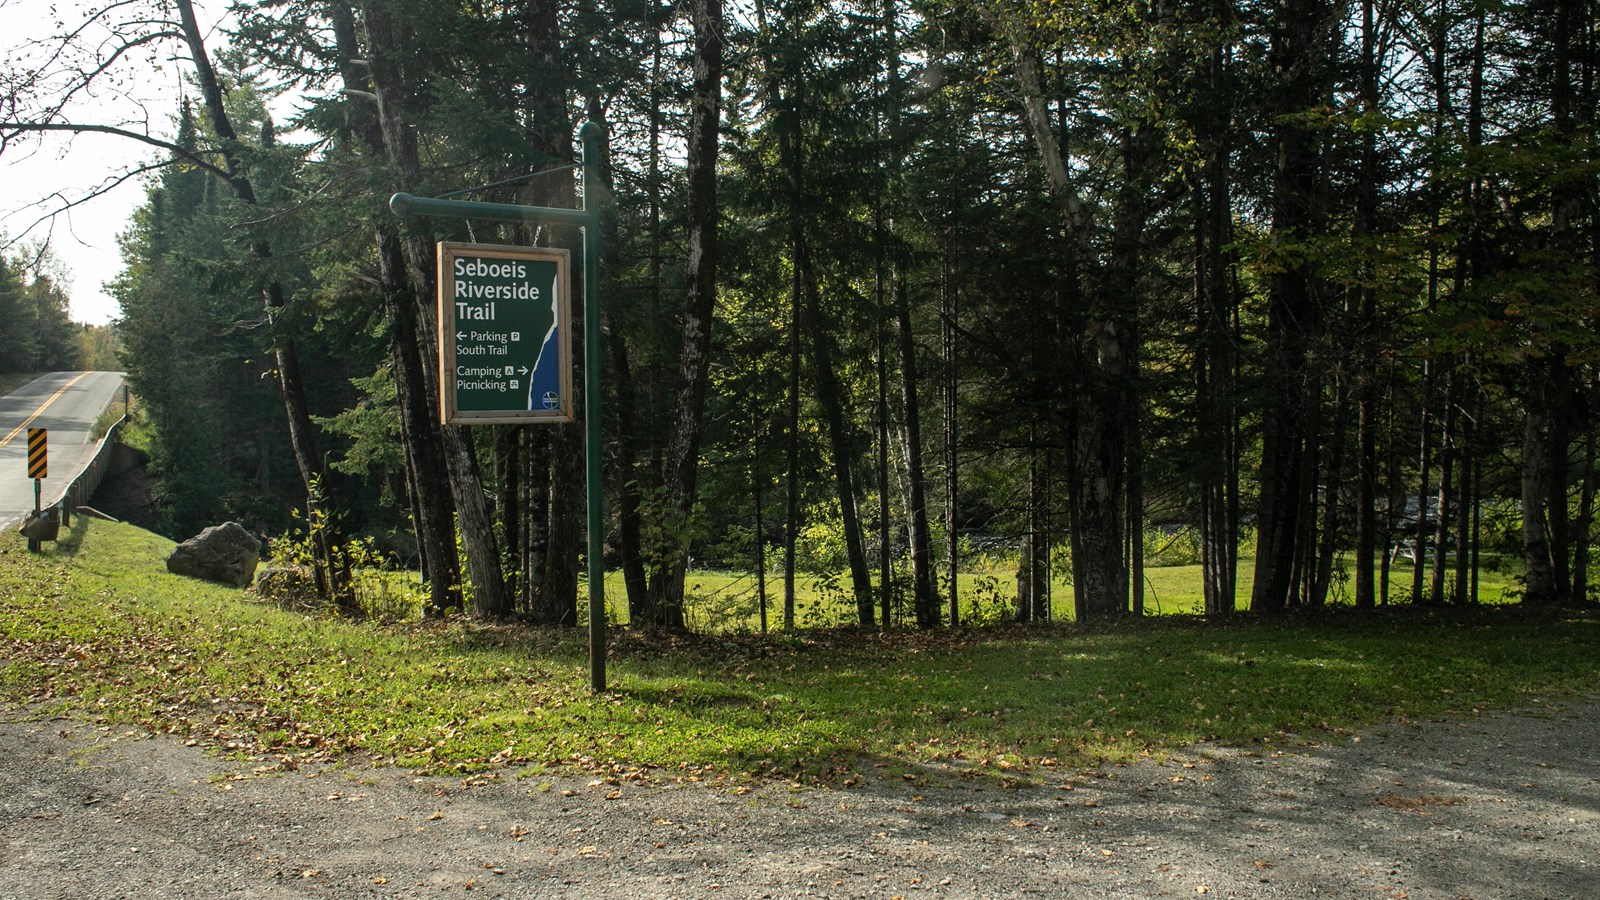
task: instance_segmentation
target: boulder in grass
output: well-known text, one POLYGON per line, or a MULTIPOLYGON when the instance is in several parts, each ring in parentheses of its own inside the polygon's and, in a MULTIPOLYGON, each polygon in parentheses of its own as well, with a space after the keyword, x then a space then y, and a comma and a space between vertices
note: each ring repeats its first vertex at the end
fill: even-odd
POLYGON ((251 584, 259 559, 261 543, 235 521, 206 528, 199 534, 179 544, 166 559, 167 570, 171 573, 243 588, 251 584))
POLYGON ((309 568, 297 565, 270 565, 259 570, 254 578, 253 591, 264 600, 269 600, 291 609, 315 605, 317 594, 314 576, 309 568))

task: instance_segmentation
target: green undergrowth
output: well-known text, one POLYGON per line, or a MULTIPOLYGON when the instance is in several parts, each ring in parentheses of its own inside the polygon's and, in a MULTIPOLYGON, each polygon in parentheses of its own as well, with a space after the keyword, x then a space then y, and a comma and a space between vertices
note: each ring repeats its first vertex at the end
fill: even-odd
POLYGON ((38 377, 38 373, 0 373, 0 397, 8 395, 38 377))
POLYGON ((1212 624, 1177 617, 1091 629, 1063 626, 885 633, 832 630, 696 638, 616 631, 609 666, 611 692, 596 696, 587 689, 586 637, 580 632, 453 621, 410 624, 355 622, 298 614, 253 599, 250 594, 168 575, 162 562, 172 543, 130 526, 77 517, 62 541, 33 556, 14 533, 0 540, 0 702, 22 710, 136 724, 281 767, 344 757, 438 772, 571 770, 684 778, 775 777, 849 784, 862 771, 910 772, 929 761, 948 761, 1008 780, 1165 752, 1200 740, 1277 745, 1335 736, 1386 718, 1460 715, 1594 688, 1600 665, 1600 615, 1591 610, 1551 612, 1508 607, 1426 612, 1410 608, 1212 624))

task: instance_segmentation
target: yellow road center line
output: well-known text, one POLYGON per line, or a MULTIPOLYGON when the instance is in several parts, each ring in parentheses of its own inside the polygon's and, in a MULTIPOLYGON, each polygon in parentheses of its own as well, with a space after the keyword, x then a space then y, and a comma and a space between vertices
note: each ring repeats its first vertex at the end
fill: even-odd
POLYGON ((78 382, 89 374, 89 372, 82 372, 65 384, 46 400, 24 421, 10 432, 0 439, 0 447, 4 447, 8 443, 18 434, 25 429, 36 419, 59 397, 78 382))

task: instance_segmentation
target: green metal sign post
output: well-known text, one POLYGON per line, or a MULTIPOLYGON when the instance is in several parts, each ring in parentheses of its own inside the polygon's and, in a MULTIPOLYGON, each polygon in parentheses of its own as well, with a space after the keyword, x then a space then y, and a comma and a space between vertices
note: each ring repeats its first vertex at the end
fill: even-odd
POLYGON ((605 611, 603 577, 603 497, 601 477, 601 444, 600 379, 601 357, 599 301, 600 179, 601 142, 605 131, 599 123, 587 122, 580 130, 584 192, 581 210, 415 197, 405 193, 394 194, 388 203, 392 212, 401 217, 421 215, 573 225, 583 227, 584 408, 587 517, 587 575, 588 581, 590 680, 593 691, 605 691, 605 611))

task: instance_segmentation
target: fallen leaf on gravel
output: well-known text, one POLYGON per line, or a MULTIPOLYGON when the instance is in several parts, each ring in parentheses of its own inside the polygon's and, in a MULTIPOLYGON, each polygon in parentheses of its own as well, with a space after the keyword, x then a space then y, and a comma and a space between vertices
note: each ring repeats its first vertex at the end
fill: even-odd
POLYGON ((302 879, 310 878, 320 874, 320 870, 316 869, 307 869, 302 871, 299 875, 302 879))
POLYGON ((1018 828, 1026 828, 1033 827, 1033 823, 1027 821, 1023 819, 1013 819, 1011 822, 1012 826, 1018 828))
POLYGON ((1195 887, 1195 892, 1199 894, 1205 894, 1209 892, 1209 888, 1204 885, 1195 887))
POLYGON ((437 810, 428 817, 428 821, 434 821, 441 820, 444 816, 442 810, 437 810))
POLYGON ((1375 801, 1378 805, 1390 808, 1414 811, 1421 811, 1429 806, 1453 806, 1465 802, 1463 798, 1426 794, 1415 797, 1409 797, 1392 792, 1377 797, 1375 801))
POLYGON ((1262 870, 1272 868, 1273 864, 1265 860, 1258 859, 1253 862, 1254 868, 1262 870))
POLYGON ((375 876, 371 879, 372 883, 382 885, 388 883, 388 878, 381 876, 375 876))

